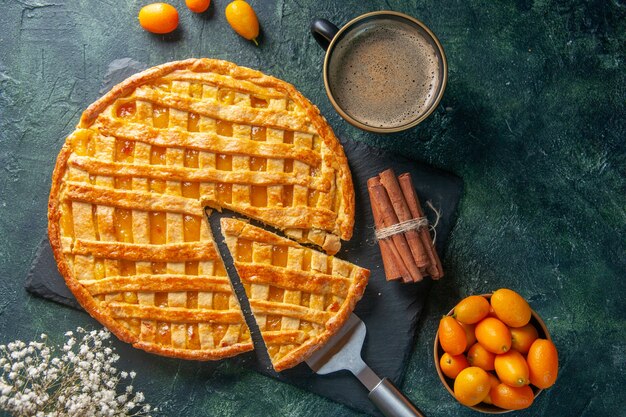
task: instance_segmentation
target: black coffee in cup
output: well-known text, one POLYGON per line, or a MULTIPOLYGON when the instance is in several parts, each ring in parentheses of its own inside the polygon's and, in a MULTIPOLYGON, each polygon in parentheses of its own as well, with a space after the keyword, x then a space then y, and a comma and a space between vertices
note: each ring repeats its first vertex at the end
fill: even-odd
POLYGON ((327 52, 324 67, 324 81, 328 95, 335 109, 350 123, 365 130, 384 133, 401 131, 415 126, 431 114, 441 100, 447 81, 447 65, 443 48, 433 33, 421 22, 410 16, 390 11, 379 11, 365 14, 354 19, 339 29, 327 20, 317 19, 313 21, 311 28, 314 37, 327 52))
POLYGON ((330 58, 328 76, 330 89, 339 106, 353 118, 368 126, 377 127, 398 127, 410 123, 430 108, 440 84, 441 71, 437 51, 413 26, 396 20, 387 19, 366 22, 348 33, 336 44, 333 54, 330 58))

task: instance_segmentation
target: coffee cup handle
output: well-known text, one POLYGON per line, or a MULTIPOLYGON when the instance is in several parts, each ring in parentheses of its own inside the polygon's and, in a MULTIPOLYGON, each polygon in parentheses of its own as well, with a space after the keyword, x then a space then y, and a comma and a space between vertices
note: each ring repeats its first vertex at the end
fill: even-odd
POLYGON ((311 32, 314 38, 317 42, 324 50, 328 49, 330 43, 339 30, 334 24, 329 21, 325 19, 318 18, 312 21, 310 27, 311 32))

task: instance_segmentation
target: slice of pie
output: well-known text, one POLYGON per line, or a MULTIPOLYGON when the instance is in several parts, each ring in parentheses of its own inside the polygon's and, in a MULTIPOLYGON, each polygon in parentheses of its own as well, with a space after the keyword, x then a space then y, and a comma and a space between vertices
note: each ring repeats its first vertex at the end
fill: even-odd
POLYGON ((268 350, 274 369, 280 371, 295 366, 309 357, 311 353, 327 341, 345 322, 362 296, 369 278, 369 271, 350 263, 310 248, 304 247, 293 241, 239 220, 223 218, 221 222, 222 232, 247 295, 250 306, 268 350))
POLYGON ((340 239, 350 239, 354 220, 354 192, 344 151, 320 112, 291 85, 264 74, 223 61, 204 59, 192 59, 157 66, 127 79, 89 107, 59 153, 53 176, 49 205, 49 237, 60 270, 72 292, 87 311, 119 337, 137 347, 160 354, 188 359, 218 359, 252 349, 250 336, 204 217, 204 207, 227 208, 283 230, 291 238, 318 245, 331 254, 340 248, 340 239))

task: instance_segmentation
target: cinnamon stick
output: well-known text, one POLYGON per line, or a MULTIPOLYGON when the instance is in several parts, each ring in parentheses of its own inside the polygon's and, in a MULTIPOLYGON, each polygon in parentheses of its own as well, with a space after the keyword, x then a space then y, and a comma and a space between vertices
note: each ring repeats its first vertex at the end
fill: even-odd
MULTIPOLYGON (((387 281, 401 279, 404 281, 411 280, 410 275, 403 262, 395 246, 392 242, 387 239, 378 240, 385 273, 387 281)), ((375 226, 378 229, 384 228, 383 221, 378 202, 375 199, 368 183, 368 188, 375 226)))
MULTIPOLYGON (((420 238, 430 260, 430 265, 427 269, 428 274, 435 280, 441 278, 443 275, 443 270, 441 262, 433 244, 428 228, 424 227, 419 230, 420 238)), ((419 200, 414 188, 411 177, 409 173, 404 173, 399 176, 398 179, 400 186, 405 197, 410 211, 413 218, 419 218, 424 216, 419 200)))
MULTIPOLYGON (((386 190, 378 177, 368 179, 368 189, 372 194, 374 199, 377 203, 384 227, 389 227, 399 222, 386 190)), ((395 246, 399 254, 401 259, 408 271, 410 279, 415 282, 422 279, 422 275, 414 259, 406 238, 403 234, 396 234, 391 237, 391 241, 395 246)))
MULTIPOLYGON (((389 169, 384 171, 379 175, 381 184, 385 187, 391 201, 394 210, 400 222, 407 221, 413 219, 405 198, 393 169, 389 169)), ((410 248, 416 264, 420 268, 427 268, 430 262, 428 255, 423 245, 417 230, 409 230, 405 232, 406 239, 410 248)))

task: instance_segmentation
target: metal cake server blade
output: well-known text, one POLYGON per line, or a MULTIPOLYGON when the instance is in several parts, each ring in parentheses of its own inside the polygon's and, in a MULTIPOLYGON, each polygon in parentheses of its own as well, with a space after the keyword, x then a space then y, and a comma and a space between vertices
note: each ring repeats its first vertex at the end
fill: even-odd
POLYGON ((312 354, 306 361, 310 368, 318 374, 323 375, 343 370, 347 370, 357 377, 362 384, 368 389, 369 393, 368 397, 386 417, 423 417, 422 413, 407 399, 401 391, 397 389, 389 379, 378 377, 361 358, 361 352, 366 333, 366 326, 357 315, 351 314, 348 320, 336 334, 323 346, 312 354))

